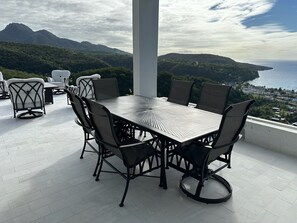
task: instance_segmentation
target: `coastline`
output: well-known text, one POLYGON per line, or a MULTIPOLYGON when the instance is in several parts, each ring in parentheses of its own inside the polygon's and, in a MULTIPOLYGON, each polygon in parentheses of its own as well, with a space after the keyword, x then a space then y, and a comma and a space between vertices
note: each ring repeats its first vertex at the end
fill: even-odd
POLYGON ((297 91, 297 61, 293 60, 289 61, 288 60, 280 61, 272 60, 270 61, 265 60, 261 61, 258 61, 254 63, 257 64, 262 64, 269 67, 271 67, 274 69, 265 70, 261 71, 261 70, 258 71, 259 77, 249 81, 245 82, 246 83, 256 86, 264 86, 268 89, 270 88, 275 89, 292 90, 297 91))

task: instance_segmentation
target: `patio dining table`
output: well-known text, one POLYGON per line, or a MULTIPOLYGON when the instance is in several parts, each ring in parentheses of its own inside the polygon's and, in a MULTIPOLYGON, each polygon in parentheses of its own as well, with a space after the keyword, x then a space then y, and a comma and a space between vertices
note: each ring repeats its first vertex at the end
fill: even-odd
POLYGON ((111 99, 96 101, 108 108, 112 114, 133 124, 144 130, 151 132, 158 137, 161 143, 160 149, 161 153, 161 175, 160 184, 165 190, 167 187, 166 175, 165 168, 165 154, 166 144, 173 141, 174 142, 182 145, 191 141, 216 132, 219 128, 222 115, 202 110, 195 108, 172 103, 160 98, 149 98, 141 96, 132 95, 130 96, 123 96, 111 99))

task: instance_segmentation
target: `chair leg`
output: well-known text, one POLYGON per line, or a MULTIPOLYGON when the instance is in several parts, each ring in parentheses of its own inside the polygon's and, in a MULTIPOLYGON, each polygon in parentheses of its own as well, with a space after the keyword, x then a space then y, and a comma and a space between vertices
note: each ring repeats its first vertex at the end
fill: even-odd
POLYGON ((201 179, 198 184, 195 192, 195 196, 200 197, 201 191, 203 187, 203 182, 201 179))
POLYGON ((85 151, 87 138, 87 134, 88 133, 84 132, 84 142, 83 149, 81 154, 80 159, 83 159, 83 156, 85 151))
POLYGON ((121 207, 125 206, 124 205, 124 201, 128 190, 130 179, 130 172, 128 167, 127 170, 127 178, 125 190, 120 204, 118 205, 121 207))
MULTIPOLYGON (((229 162, 228 165, 229 170, 231 167, 231 154, 230 152, 228 159, 229 162)), ((227 155, 226 154, 226 156, 227 156, 227 155)))
POLYGON ((101 158, 99 153, 98 156, 98 157, 96 166, 94 171, 93 176, 97 176, 96 175, 100 162, 101 158))
POLYGON ((100 159, 100 164, 96 179, 96 181, 99 181, 99 177, 102 169, 103 163, 103 153, 102 149, 99 148, 99 152, 98 156, 99 156, 101 157, 97 159, 100 159))
POLYGON ((41 117, 44 113, 39 111, 33 111, 30 109, 26 110, 28 111, 19 114, 16 116, 20 119, 29 119, 41 117))
POLYGON ((146 131, 142 130, 140 130, 139 135, 141 137, 143 133, 144 137, 143 135, 144 139, 146 136, 146 131))

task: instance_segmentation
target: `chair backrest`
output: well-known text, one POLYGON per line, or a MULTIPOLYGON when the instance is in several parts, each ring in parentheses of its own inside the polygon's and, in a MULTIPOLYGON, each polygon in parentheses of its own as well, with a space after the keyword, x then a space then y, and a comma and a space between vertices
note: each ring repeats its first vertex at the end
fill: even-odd
POLYGON ((85 97, 91 99, 95 99, 95 95, 94 91, 93 82, 92 80, 96 80, 101 78, 101 75, 97 74, 92 74, 94 75, 86 76, 82 76, 78 78, 77 77, 76 84, 77 88, 78 86, 78 95, 81 97, 85 97))
POLYGON ((5 81, 0 81, 0 96, 4 95, 8 93, 8 89, 5 81))
POLYGON ((168 97, 168 101, 179 104, 184 105, 188 105, 190 98, 192 89, 194 82, 192 81, 186 81, 176 80, 172 80, 171 83, 171 87, 170 92, 168 97))
POLYGON ((15 110, 18 110, 32 108, 43 108, 45 103, 44 98, 44 80, 40 78, 34 78, 24 79, 12 78, 14 79, 9 79, 7 82, 11 97, 10 97, 13 104, 15 110))
POLYGON ((89 99, 83 98, 88 108, 90 119, 92 124, 95 131, 96 139, 100 142, 102 142, 102 145, 109 150, 114 154, 119 157, 122 158, 122 156, 121 152, 118 148, 120 144, 115 132, 113 125, 113 120, 111 115, 108 109, 104 106, 96 102, 89 99))
POLYGON ((0 94, 4 93, 5 91, 5 86, 4 81, 0 81, 0 94))
POLYGON ((230 86, 214 84, 206 83, 204 83, 202 87, 202 88, 199 100, 196 107, 197 108, 204 110, 221 114, 224 112, 228 99, 231 87, 230 86))
POLYGON ((95 97, 97 101, 100 100, 115 98, 119 96, 119 92, 118 83, 116 78, 105 78, 101 79, 93 80, 93 84, 95 93, 95 97))
POLYGON ((7 89, 6 82, 4 81, 2 72, 0 70, 0 93, 1 95, 7 92, 7 89))
POLYGON ((71 103, 71 105, 80 123, 86 132, 91 132, 92 126, 91 122, 88 116, 84 107, 84 104, 81 98, 75 94, 67 90, 64 91, 67 93, 67 94, 71 103))
POLYGON ((52 77, 55 83, 56 82, 62 82, 68 84, 69 78, 71 74, 69 70, 53 70, 51 73, 52 77))
POLYGON ((238 139, 241 131, 245 124, 249 109, 254 102, 254 100, 249 100, 235 104, 230 105, 223 114, 222 120, 219 129, 218 133, 215 138, 212 145, 213 149, 209 155, 209 161, 215 160, 219 156, 222 154, 228 153, 232 148, 234 144, 238 139))

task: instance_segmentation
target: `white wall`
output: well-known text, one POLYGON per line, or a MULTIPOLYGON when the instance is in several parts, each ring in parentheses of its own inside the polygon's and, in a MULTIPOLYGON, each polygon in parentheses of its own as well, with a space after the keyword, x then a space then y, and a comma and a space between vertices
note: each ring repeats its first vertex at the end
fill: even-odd
POLYGON ((249 116, 244 128, 243 135, 244 140, 249 143, 253 144, 285 154, 290 155, 297 157, 297 127, 276 122, 249 116))

